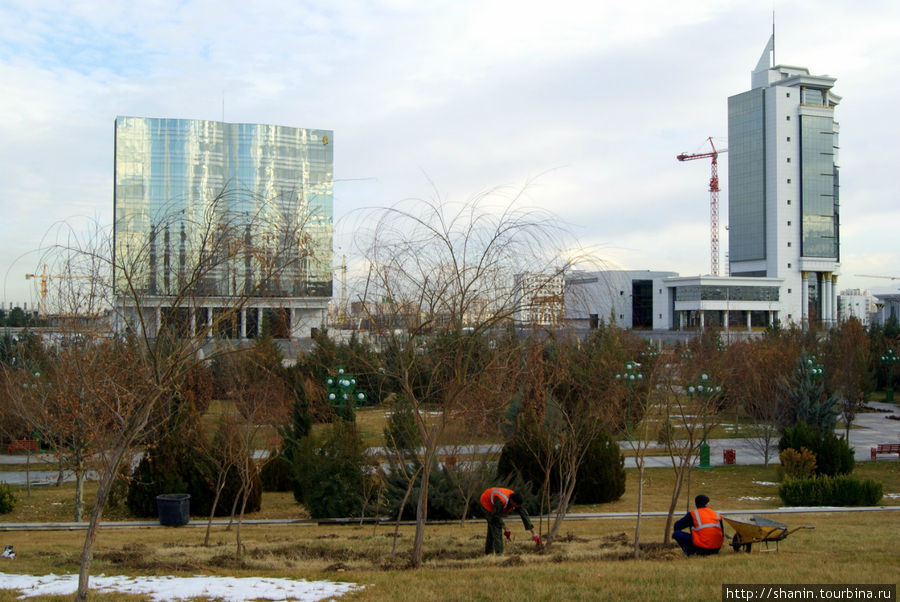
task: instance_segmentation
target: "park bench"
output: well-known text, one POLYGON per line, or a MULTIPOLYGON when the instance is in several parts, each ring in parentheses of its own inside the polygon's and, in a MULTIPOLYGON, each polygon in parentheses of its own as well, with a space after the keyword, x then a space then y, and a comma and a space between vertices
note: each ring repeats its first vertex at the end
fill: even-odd
POLYGON ((17 451, 31 451, 38 452, 38 443, 36 439, 21 439, 19 440, 13 440, 7 447, 7 452, 10 453, 17 451))
POLYGON ((889 444, 878 444, 877 447, 870 448, 871 459, 876 459, 878 454, 888 454, 897 453, 900 457, 900 443, 891 443, 889 444))

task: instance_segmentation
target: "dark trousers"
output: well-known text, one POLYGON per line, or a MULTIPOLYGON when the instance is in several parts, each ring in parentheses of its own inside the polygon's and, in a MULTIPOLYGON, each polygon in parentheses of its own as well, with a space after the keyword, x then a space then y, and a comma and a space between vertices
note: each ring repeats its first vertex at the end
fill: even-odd
POLYGON ((694 555, 700 555, 702 556, 716 554, 720 551, 718 549, 701 548, 693 544, 691 534, 683 531, 675 531, 672 536, 687 556, 694 555))
POLYGON ((485 554, 503 554, 504 548, 503 536, 504 524, 500 516, 493 513, 487 513, 487 532, 485 544, 485 554))

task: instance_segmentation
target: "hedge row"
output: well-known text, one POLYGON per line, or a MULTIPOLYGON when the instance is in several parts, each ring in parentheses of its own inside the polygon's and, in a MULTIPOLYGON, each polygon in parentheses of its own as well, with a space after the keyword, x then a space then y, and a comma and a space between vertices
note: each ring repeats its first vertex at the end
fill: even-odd
POLYGON ((779 495, 785 504, 789 506, 869 506, 877 504, 883 498, 883 486, 880 482, 873 479, 865 479, 844 475, 834 477, 822 476, 806 479, 787 479, 779 486, 779 495))

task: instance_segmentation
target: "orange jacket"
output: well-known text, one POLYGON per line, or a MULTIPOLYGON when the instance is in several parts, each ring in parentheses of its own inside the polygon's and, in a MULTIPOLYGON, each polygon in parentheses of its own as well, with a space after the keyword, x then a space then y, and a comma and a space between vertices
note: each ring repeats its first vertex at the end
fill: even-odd
POLYGON ((706 507, 696 509, 691 512, 693 523, 691 530, 692 542, 697 547, 708 549, 720 549, 723 543, 723 531, 721 527, 721 517, 719 513, 706 507))
POLYGON ((500 488, 489 488, 484 491, 480 498, 480 502, 483 508, 489 513, 493 512, 494 508, 494 502, 498 500, 502 501, 504 506, 504 513, 508 513, 513 509, 508 507, 509 497, 514 491, 510 489, 500 488))

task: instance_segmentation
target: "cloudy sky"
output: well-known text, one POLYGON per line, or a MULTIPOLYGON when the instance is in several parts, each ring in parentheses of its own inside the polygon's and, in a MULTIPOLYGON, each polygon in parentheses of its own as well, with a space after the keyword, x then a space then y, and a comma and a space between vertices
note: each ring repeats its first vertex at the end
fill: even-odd
MULTIPOLYGON (((35 303, 36 288, 23 274, 34 270, 43 237, 54 223, 81 215, 112 221, 113 119, 118 115, 209 119, 334 130, 336 255, 350 251, 347 214, 361 207, 390 204, 409 197, 460 200, 494 187, 525 188, 525 203, 555 212, 583 245, 617 268, 671 270, 690 276, 709 272, 709 163, 675 161, 678 152, 703 152, 708 135, 727 146, 727 96, 744 91, 776 20, 776 61, 837 77, 835 92, 844 98, 836 114, 841 126, 842 275, 838 287, 890 291, 900 286, 900 281, 854 277, 854 273, 900 276, 899 210, 896 175, 900 126, 894 117, 900 92, 900 4, 896 0, 736 1, 641 1, 369 0, 287 1, 157 0, 136 2, 0 0, 0 301, 35 303)), ((727 161, 722 161, 722 223, 727 224, 727 161)))

